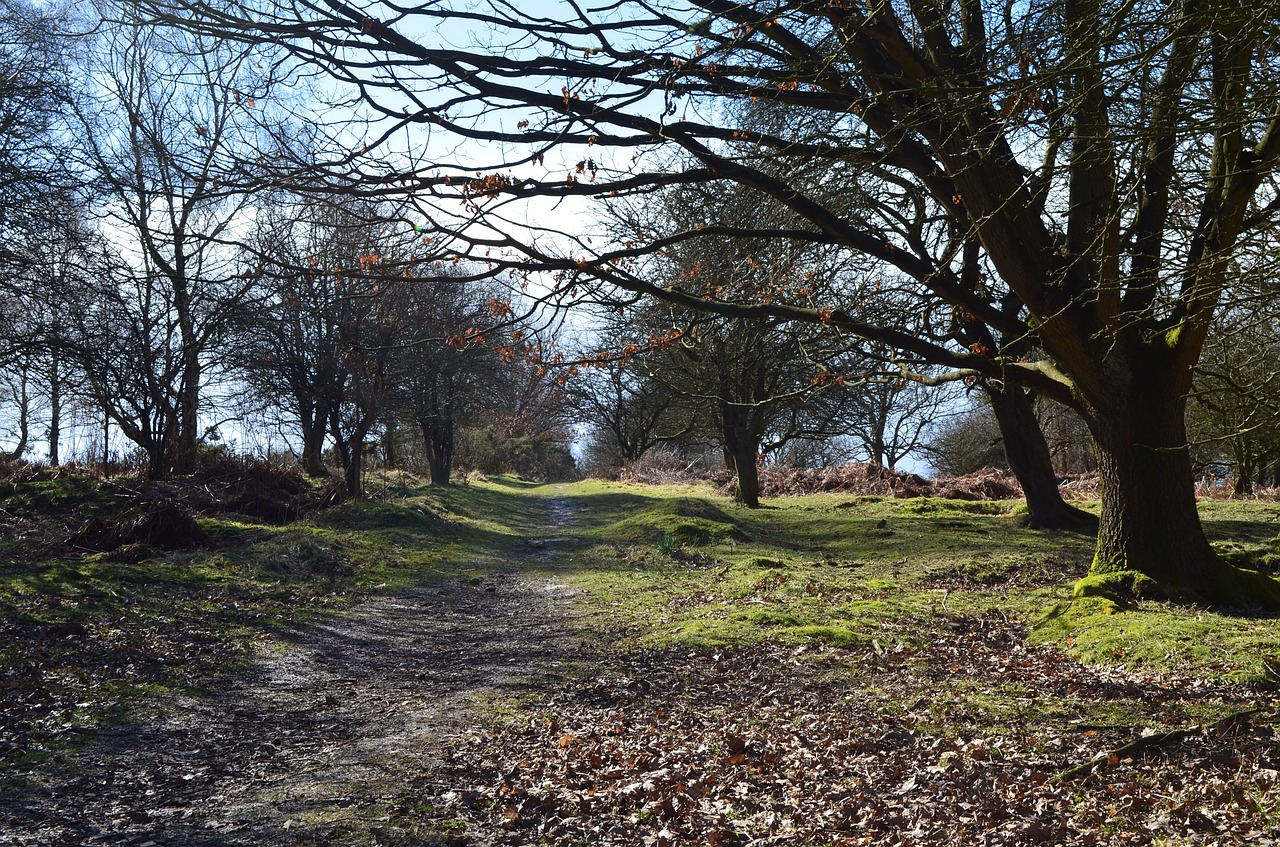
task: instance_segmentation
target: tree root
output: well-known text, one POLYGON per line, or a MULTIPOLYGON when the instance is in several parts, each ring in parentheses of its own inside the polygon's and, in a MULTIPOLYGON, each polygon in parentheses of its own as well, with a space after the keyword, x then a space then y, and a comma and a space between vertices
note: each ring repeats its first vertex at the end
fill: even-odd
POLYGON ((1205 734, 1224 735, 1236 732, 1248 724, 1248 719, 1261 711, 1261 706, 1231 714, 1209 726, 1199 725, 1167 732, 1144 735, 1108 752, 1061 772, 1050 779, 1050 782, 1059 783, 1086 777, 1099 767, 1115 764, 1122 758, 1131 758, 1148 749, 1181 741, 1193 735, 1205 734))

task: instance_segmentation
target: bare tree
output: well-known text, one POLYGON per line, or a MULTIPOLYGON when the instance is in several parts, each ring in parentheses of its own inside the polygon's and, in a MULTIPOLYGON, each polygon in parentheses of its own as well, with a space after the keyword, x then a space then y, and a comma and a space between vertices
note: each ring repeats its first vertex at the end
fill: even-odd
POLYGON ((394 297, 379 296, 388 287, 404 282, 418 261, 405 251, 410 239, 389 208, 370 203, 289 202, 280 197, 274 211, 263 213, 243 265, 254 282, 252 293, 239 307, 235 347, 229 358, 236 371, 260 397, 285 409, 301 433, 303 467, 313 477, 327 474, 323 458, 325 443, 332 444, 350 494, 362 492, 366 444, 387 411, 392 386, 394 349, 405 341, 410 331, 394 297))
POLYGON ((192 470, 199 438, 202 388, 233 309, 251 285, 236 273, 235 253, 223 244, 243 221, 251 196, 238 185, 246 170, 264 151, 258 142, 256 103, 266 82, 252 69, 252 52, 127 20, 102 24, 88 76, 96 85, 76 109, 83 141, 80 168, 92 176, 102 226, 113 234, 125 260, 108 292, 100 319, 129 328, 122 334, 136 347, 129 366, 146 369, 133 375, 121 370, 126 358, 115 358, 113 377, 98 384, 104 402, 126 435, 147 450, 149 473, 155 477, 192 470))
POLYGON ((457 429, 478 420, 492 407, 492 396, 509 376, 510 363, 520 354, 511 341, 507 324, 513 309, 499 290, 465 285, 447 277, 435 280, 406 280, 397 284, 388 295, 385 307, 394 310, 405 329, 405 336, 391 355, 389 392, 393 415, 406 418, 420 435, 433 485, 448 485, 452 476, 457 429))
POLYGON ((49 198, 57 196, 75 184, 75 178, 64 162, 68 136, 63 115, 73 95, 71 64, 67 57, 72 41, 57 38, 56 21, 47 11, 22 0, 0 1, 0 229, 7 243, 0 250, 0 263, 21 260, 25 239, 49 222, 42 214, 51 207, 49 198))
MULTIPOLYGON (((920 454, 928 439, 929 433, 954 413, 953 408, 960 400, 954 382, 938 387, 926 386, 897 374, 887 373, 878 375, 873 374, 852 389, 851 412, 840 426, 854 441, 860 458, 892 470, 907 457, 920 454)), ((882 355, 889 358, 891 351, 885 350, 882 355)))
POLYGON ((1208 342, 1206 356, 1198 368, 1192 394, 1190 419, 1193 435, 1212 454, 1221 455, 1230 465, 1234 476, 1233 495, 1239 497, 1252 496, 1255 482, 1280 467, 1280 311, 1273 302, 1258 302, 1247 290, 1235 292, 1244 296, 1220 315, 1208 342))

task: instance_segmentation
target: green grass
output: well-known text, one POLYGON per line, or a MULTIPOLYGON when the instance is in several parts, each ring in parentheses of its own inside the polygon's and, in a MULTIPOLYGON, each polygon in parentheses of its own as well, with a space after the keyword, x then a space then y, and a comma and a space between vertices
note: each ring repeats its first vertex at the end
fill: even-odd
MULTIPOLYGON (((583 620, 617 649, 723 649, 772 642, 800 647, 821 644, 866 656, 933 646, 966 621, 993 615, 1025 623, 1032 643, 1057 644, 1084 661, 1259 683, 1275 683, 1280 665, 1276 620, 1145 601, 1125 610, 1095 597, 1071 603, 1071 586, 1088 569, 1094 540, 1084 534, 1031 531, 1020 526, 1018 504, 830 495, 774 499, 752 511, 697 486, 655 487, 596 482, 538 486, 508 477, 434 490, 407 479, 386 482, 371 500, 347 503, 304 521, 280 527, 222 518, 201 521, 210 543, 204 549, 158 554, 131 564, 65 550, 48 559, 0 546, 0 614, 17 636, 0 645, 2 667, 55 667, 53 688, 73 689, 96 653, 83 651, 85 638, 135 670, 106 675, 115 698, 154 687, 180 686, 244 655, 237 649, 263 630, 320 614, 363 594, 466 579, 513 565, 545 570, 578 590, 583 620), (529 556, 531 540, 564 535, 555 555, 529 556), (552 500, 573 505, 572 527, 551 526, 552 500), (175 626, 191 634, 182 649, 171 644, 175 626)), ((110 507, 124 483, 69 479, 4 486, 0 507, 20 521, 39 517, 66 528, 110 507)), ((1202 504, 1207 531, 1222 552, 1238 561, 1265 566, 1280 555, 1280 506, 1270 503, 1215 501, 1202 504)))
MULTIPOLYGON (((1094 599, 1070 604, 1072 584, 1087 571, 1094 539, 1080 533, 1032 531, 1019 525, 1019 504, 825 495, 768 500, 763 509, 749 510, 705 490, 591 483, 565 489, 580 505, 582 545, 568 571, 589 605, 608 609, 601 625, 616 642, 649 648, 670 645, 710 648, 774 641, 853 647, 886 642, 916 645, 937 636, 931 624, 903 627, 902 622, 999 613, 1026 622, 1032 643, 1058 644, 1083 661, 1260 683, 1273 681, 1280 664, 1280 638, 1275 620, 1154 602, 1123 610, 1094 599), (677 540, 677 550, 664 553, 668 536, 677 540)), ((1223 553, 1255 566, 1279 554, 1280 505, 1259 502, 1211 501, 1202 505, 1207 532, 1223 553)))
MULTIPOLYGON (((521 545, 545 523, 546 506, 517 482, 501 480, 440 490, 416 486, 385 487, 371 500, 349 502, 292 525, 275 526, 222 517, 200 520, 209 542, 201 548, 163 553, 144 547, 138 561, 115 561, 113 555, 79 550, 60 541, 92 515, 107 515, 127 492, 126 482, 65 477, 53 481, 0 486, 0 510, 37 529, 36 539, 11 539, 0 546, 0 674, 41 712, 60 716, 60 723, 91 724, 145 705, 158 692, 205 684, 245 662, 251 644, 265 631, 295 625, 370 593, 470 578, 509 565, 521 545)), ((0 758, 19 762, 56 751, 62 737, 28 722, 14 727, 18 744, 0 758)))

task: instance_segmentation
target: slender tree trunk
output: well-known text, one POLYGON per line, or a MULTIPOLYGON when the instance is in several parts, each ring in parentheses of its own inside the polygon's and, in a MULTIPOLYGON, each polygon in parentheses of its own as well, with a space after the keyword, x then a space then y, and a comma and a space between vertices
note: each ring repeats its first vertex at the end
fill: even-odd
POLYGON ((104 408, 103 429, 102 475, 104 478, 109 476, 110 468, 110 413, 104 408))
POLYGON ((27 376, 25 370, 19 377, 19 387, 17 400, 18 406, 18 429, 19 441, 9 455, 13 459, 20 459, 27 449, 30 438, 30 403, 27 376))
POLYGON ((62 385, 59 358, 56 351, 51 358, 49 374, 50 394, 50 421, 48 433, 48 444, 49 462, 52 467, 58 467, 60 463, 60 439, 62 396, 62 385))
POLYGON ((328 409, 327 416, 334 447, 335 454, 339 465, 343 471, 343 476, 347 492, 353 496, 359 496, 359 475, 358 468, 353 474, 352 470, 359 458, 352 455, 359 452, 361 445, 353 439, 348 440, 347 434, 343 432, 340 404, 331 401, 328 409))
POLYGON ((375 406, 363 407, 357 406, 355 412, 356 418, 349 432, 343 432, 340 409, 336 404, 332 404, 329 411, 330 433, 333 438, 340 463, 342 467, 345 485, 348 493, 353 497, 360 497, 363 492, 363 469, 365 456, 366 440, 377 418, 377 410, 375 406))
POLYGON ((356 441, 348 451, 348 460, 344 469, 344 480, 347 493, 354 497, 362 495, 362 480, 364 449, 363 441, 356 441))
POLYGON ((1010 469, 1022 487, 1028 508, 1030 526, 1039 529, 1091 529, 1097 527, 1097 518, 1067 503, 1062 498, 1048 445, 1035 412, 1033 396, 1020 388, 1010 385, 1001 390, 988 386, 986 390, 1000 430, 1010 469))
POLYGON ((397 442, 398 430, 395 420, 387 419, 385 423, 385 428, 381 440, 382 454, 386 469, 396 469, 402 467, 402 462, 397 442))
POLYGON ((173 473, 180 475, 194 473, 197 464, 199 436, 198 429, 198 410, 200 369, 198 361, 193 364, 189 363, 185 368, 178 400, 178 424, 174 436, 171 465, 173 473))

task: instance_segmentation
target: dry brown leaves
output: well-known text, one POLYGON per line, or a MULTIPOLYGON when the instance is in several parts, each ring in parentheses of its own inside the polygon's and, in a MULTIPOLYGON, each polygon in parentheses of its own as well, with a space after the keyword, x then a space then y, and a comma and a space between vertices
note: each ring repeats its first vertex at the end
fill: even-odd
POLYGON ((721 653, 666 651, 628 655, 617 671, 573 684, 521 724, 477 733, 455 748, 430 801, 440 820, 466 824, 467 839, 487 844, 586 843, 612 845, 863 844, 906 845, 1039 844, 1146 844, 1163 837, 1190 844, 1254 844, 1277 833, 1280 767, 1268 713, 1191 734, 1174 746, 1152 748, 1137 759, 1117 759, 1082 781, 1055 782, 1055 774, 1133 739, 1144 726, 1093 726, 1072 721, 1072 704, 1113 700, 1141 708, 1160 729, 1197 724, 1194 715, 1209 707, 1235 709, 1260 702, 1255 692, 1213 686, 1192 680, 1083 668, 1053 649, 1027 647, 1017 626, 990 616, 944 618, 937 642, 922 651, 878 644, 861 652, 773 645, 721 653))
MULTIPOLYGON (((1022 491, 1016 479, 1003 470, 982 470, 964 476, 929 480, 914 474, 891 471, 875 464, 850 463, 842 465, 810 470, 776 466, 760 467, 761 496, 795 496, 824 493, 832 493, 899 498, 922 497, 939 497, 962 500, 1003 500, 1021 497, 1022 491)), ((724 494, 732 494, 735 482, 733 475, 723 474, 716 480, 724 494)))

